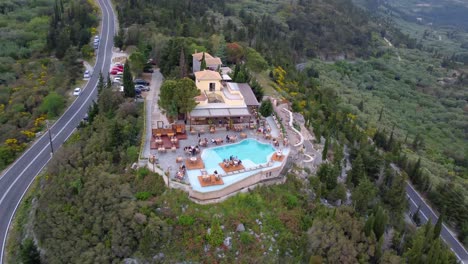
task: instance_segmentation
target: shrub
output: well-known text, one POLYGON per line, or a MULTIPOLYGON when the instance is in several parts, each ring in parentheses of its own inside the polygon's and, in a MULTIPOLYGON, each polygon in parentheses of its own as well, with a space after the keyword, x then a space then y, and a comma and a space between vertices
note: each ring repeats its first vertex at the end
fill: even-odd
POLYGON ((135 194, 135 196, 138 200, 142 200, 143 201, 147 200, 151 197, 151 193, 149 192, 139 192, 135 194))
POLYGON ((297 206, 298 204, 298 199, 295 195, 289 194, 287 194, 286 197, 285 201, 285 205, 286 205, 288 209, 291 209, 297 206))
POLYGON ((63 108, 65 104, 63 99, 60 95, 55 92, 51 92, 50 94, 45 97, 40 107, 40 111, 47 114, 49 118, 55 117, 59 115, 60 112, 63 108))
POLYGON ((139 168, 136 172, 137 173, 137 177, 138 179, 142 179, 149 175, 150 172, 148 168, 144 167, 143 168, 139 168))
POLYGON ((224 239, 224 235, 219 223, 220 222, 216 219, 213 219, 211 226, 211 230, 210 233, 206 235, 206 238, 209 244, 214 247, 220 246, 223 243, 224 239))
POLYGON ((262 116, 266 117, 270 116, 273 112, 273 106, 270 100, 265 100, 264 102, 263 100, 260 106, 259 111, 262 116))
MULTIPOLYGON (((129 148, 128 146, 126 153, 129 161, 132 162, 137 160, 138 158, 138 147, 134 146, 130 146, 129 148)), ((144 175, 145 176, 148 174, 144 175)))
POLYGON ((245 245, 249 245, 253 243, 254 242, 254 238, 250 233, 246 232, 242 232, 240 235, 240 240, 241 244, 245 245))
POLYGON ((188 215, 181 215, 178 220, 178 223, 183 226, 191 226, 195 221, 195 220, 192 216, 188 215))

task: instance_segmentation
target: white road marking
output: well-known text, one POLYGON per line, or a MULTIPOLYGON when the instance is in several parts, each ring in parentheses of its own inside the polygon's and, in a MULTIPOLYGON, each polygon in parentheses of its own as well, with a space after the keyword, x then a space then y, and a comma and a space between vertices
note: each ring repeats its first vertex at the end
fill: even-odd
MULTIPOLYGON (((8 225, 3 240, 2 248, 0 252, 0 263, 3 263, 3 258, 8 232, 9 227, 17 209, 19 206, 25 194, 31 185, 34 181, 34 178, 38 175, 35 175, 33 179, 28 185, 24 192, 23 192, 10 217, 8 225)), ((14 185, 15 185, 18 180, 23 174, 31 165, 44 150, 49 147, 50 143, 49 143, 40 151, 39 155, 34 158, 28 165, 18 176, 5 193, 0 201, 0 205, 1 205, 6 196, 14 185)), ((85 106, 82 104, 75 114, 71 118, 52 140, 52 141, 59 136, 64 129, 75 117, 81 110, 85 106)), ((101 12, 103 13, 105 8, 109 20, 109 13, 107 8, 105 5, 98 1, 101 8, 101 12)), ((92 90, 86 99, 85 102, 89 100, 97 86, 95 84, 92 90)), ((107 55, 105 51, 103 62, 101 69, 104 69, 105 62, 107 55)), ((40 172, 46 166, 52 157, 49 157, 46 163, 41 167, 40 172)), ((66 138, 64 142, 71 136, 76 129, 75 127, 71 132, 66 138)), ((45 133, 41 138, 32 145, 31 148, 45 136, 45 133)), ((108 37, 106 38, 104 47, 108 46, 107 45, 108 37)), ((107 29, 107 37, 109 35, 109 24, 107 29)), ((2 175, 4 175, 7 173, 12 166, 2 175)), ((55 124, 61 119, 64 115, 62 115, 55 124)), ((89 82, 85 85, 85 89, 88 86, 89 82)), ((70 108, 75 102, 66 110, 67 112, 70 108)), ((21 158, 27 152, 24 152, 21 158)), ((18 159, 13 165, 20 160, 18 159)), ((103 50, 106 51, 106 49, 103 50)))

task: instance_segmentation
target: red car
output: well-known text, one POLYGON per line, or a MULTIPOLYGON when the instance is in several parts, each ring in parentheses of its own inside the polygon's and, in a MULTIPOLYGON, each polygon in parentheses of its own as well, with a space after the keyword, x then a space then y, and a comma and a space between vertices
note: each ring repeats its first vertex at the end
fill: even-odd
POLYGON ((125 68, 123 66, 119 65, 112 67, 115 68, 123 70, 125 68))
POLYGON ((109 72, 111 75, 116 75, 119 71, 118 70, 114 70, 114 69, 109 72))
POLYGON ((117 68, 116 69, 115 67, 110 70, 113 71, 123 72, 123 69, 117 68))

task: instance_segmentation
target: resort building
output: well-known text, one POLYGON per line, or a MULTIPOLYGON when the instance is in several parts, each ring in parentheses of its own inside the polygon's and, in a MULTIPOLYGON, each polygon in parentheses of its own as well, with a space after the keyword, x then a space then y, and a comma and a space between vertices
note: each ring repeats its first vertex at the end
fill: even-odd
POLYGON ((200 95, 195 98, 197 105, 193 111, 189 114, 190 125, 205 125, 222 126, 246 123, 248 124, 255 116, 259 104, 250 86, 246 83, 241 84, 223 81, 222 76, 217 71, 207 70, 195 72, 195 82, 197 87, 200 91, 200 95))
POLYGON ((222 65, 222 63, 221 59, 217 57, 213 57, 213 56, 206 52, 200 52, 192 54, 192 63, 193 73, 195 73, 201 70, 201 63, 203 59, 203 55, 205 56, 206 68, 215 71, 219 70, 222 65))

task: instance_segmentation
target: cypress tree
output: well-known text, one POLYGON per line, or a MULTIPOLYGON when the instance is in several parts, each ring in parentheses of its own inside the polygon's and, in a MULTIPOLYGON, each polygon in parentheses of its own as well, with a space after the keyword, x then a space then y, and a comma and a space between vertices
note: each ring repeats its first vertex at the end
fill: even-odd
POLYGON ((102 72, 100 72, 97 86, 98 93, 99 95, 104 87, 104 82, 102 72))
POLYGON ((130 65, 128 61, 127 61, 124 66, 123 79, 124 93, 125 97, 135 97, 135 86, 134 86, 132 74, 130 70, 130 65))
POLYGON ((323 148, 322 156, 322 160, 327 160, 328 149, 329 147, 329 140, 328 135, 325 139, 324 150, 323 148))
POLYGON ((434 228, 434 240, 438 238, 439 238, 442 228, 443 220, 443 214, 441 214, 438 219, 436 224, 434 228))
POLYGON ((387 224, 388 218, 385 212, 382 207, 378 206, 375 216, 373 227, 374 234, 375 234, 377 239, 380 239, 384 233, 386 224, 387 224))
POLYGON ((206 63, 205 54, 203 51, 203 54, 201 62, 200 69, 201 71, 205 70, 207 66, 206 63))
POLYGON ((420 182, 420 171, 421 163, 421 159, 420 157, 414 166, 411 172, 410 176, 412 180, 415 184, 419 184, 420 182))
POLYGON ((382 118, 384 107, 382 107, 379 114, 379 118, 378 121, 380 122, 382 118))
POLYGON ((367 236, 369 237, 373 231, 374 221, 374 216, 372 213, 368 218, 366 222, 365 221, 364 231, 366 235, 367 236))
POLYGON ((106 88, 109 88, 109 90, 112 86, 112 82, 109 74, 107 77, 107 81, 106 88))
POLYGON ((22 263, 29 264, 39 264, 41 263, 39 251, 38 251, 36 246, 33 241, 34 240, 27 238, 20 246, 20 258, 22 263))
POLYGON ((359 152, 356 158, 353 162, 352 164, 352 168, 349 177, 350 175, 350 179, 349 180, 355 187, 359 185, 359 184, 362 180, 363 179, 367 177, 366 174, 364 164, 362 157, 360 153, 359 152))
POLYGON ((418 206, 418 207, 412 218, 416 225, 419 226, 421 224, 421 220, 419 214, 420 210, 420 206, 418 206))
MULTIPOLYGON (((184 50, 182 46, 181 48, 179 61, 180 73, 180 78, 183 78, 187 76, 185 57, 184 50)), ((206 65, 205 66, 206 68, 206 65)))

